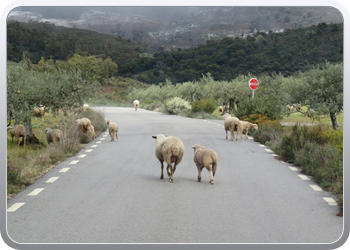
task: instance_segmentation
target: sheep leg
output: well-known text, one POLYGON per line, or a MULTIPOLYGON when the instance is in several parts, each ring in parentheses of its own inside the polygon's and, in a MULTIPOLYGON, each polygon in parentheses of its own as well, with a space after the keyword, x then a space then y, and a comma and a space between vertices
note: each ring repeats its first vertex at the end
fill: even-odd
POLYGON ((169 178, 171 176, 171 172, 169 170, 170 166, 168 162, 167 169, 167 173, 169 178))
POLYGON ((228 131, 226 129, 226 139, 228 139, 228 131))
POLYGON ((169 166, 171 170, 171 174, 169 178, 169 179, 172 184, 174 177, 173 179, 174 169, 171 164, 169 165, 168 163, 168 168, 169 166))
POLYGON ((205 168, 208 170, 210 176, 210 180, 209 183, 214 184, 214 178, 212 169, 210 165, 211 164, 207 164, 206 166, 205 164, 205 168))
POLYGON ((199 183, 201 180, 201 174, 202 168, 198 165, 197 164, 198 174, 198 176, 197 179, 199 183))
POLYGON ((159 162, 161 163, 161 174, 160 179, 163 179, 164 175, 163 174, 163 167, 164 169, 163 161, 159 162))
POLYGON ((114 141, 114 132, 110 132, 111 142, 114 141))

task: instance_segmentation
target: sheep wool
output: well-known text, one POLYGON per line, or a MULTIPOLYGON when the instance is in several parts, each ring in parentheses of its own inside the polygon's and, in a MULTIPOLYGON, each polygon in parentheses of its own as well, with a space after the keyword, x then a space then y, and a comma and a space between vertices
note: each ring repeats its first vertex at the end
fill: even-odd
POLYGON ((22 125, 16 125, 13 127, 8 127, 9 130, 10 128, 10 134, 12 138, 12 144, 13 142, 13 138, 14 136, 17 140, 18 147, 20 144, 20 137, 24 138, 23 139, 23 146, 25 149, 26 143, 26 134, 25 127, 22 125))
POLYGON ((195 145, 191 147, 194 149, 194 157, 193 159, 197 167, 198 172, 198 176, 197 178, 199 183, 201 180, 201 173, 204 167, 208 170, 210 176, 210 180, 209 183, 214 184, 214 177, 217 169, 218 163, 218 157, 217 153, 213 150, 212 149, 208 149, 198 144, 195 145))
POLYGON ((136 112, 138 108, 140 104, 140 102, 138 100, 134 100, 133 103, 135 110, 136 112))
POLYGON ((46 128, 45 131, 46 136, 47 140, 47 144, 52 143, 56 144, 56 143, 60 142, 63 136, 63 134, 61 130, 57 129, 46 128))
POLYGON ((231 142, 236 137, 236 142, 238 139, 238 134, 242 135, 241 136, 241 139, 243 139, 242 134, 242 125, 240 121, 237 117, 231 117, 231 115, 227 114, 225 114, 224 117, 225 117, 224 124, 224 128, 226 132, 226 140, 228 137, 228 131, 232 132, 231 133, 231 142), (237 136, 234 134, 237 133, 237 136))
POLYGON ((173 136, 169 136, 161 134, 156 134, 158 135, 153 135, 152 138, 156 139, 155 154, 157 159, 160 161, 161 165, 161 174, 160 179, 163 179, 163 169, 164 167, 163 162, 165 161, 167 164, 167 172, 170 182, 173 182, 174 178, 173 176, 175 172, 177 166, 182 160, 184 153, 184 146, 182 142, 179 138, 173 136))
POLYGON ((258 130, 258 125, 253 123, 251 123, 247 121, 240 121, 242 126, 241 135, 242 138, 242 133, 245 129, 246 132, 245 137, 247 140, 248 136, 249 129, 253 129, 258 130))
POLYGON ((119 129, 117 124, 113 122, 109 119, 107 119, 106 123, 108 126, 109 133, 111 138, 111 142, 114 141, 114 138, 115 136, 117 140, 118 138, 118 129, 119 129))

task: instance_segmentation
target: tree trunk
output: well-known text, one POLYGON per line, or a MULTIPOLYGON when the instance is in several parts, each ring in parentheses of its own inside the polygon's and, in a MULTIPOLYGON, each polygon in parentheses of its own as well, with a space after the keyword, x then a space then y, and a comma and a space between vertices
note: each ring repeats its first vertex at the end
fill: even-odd
POLYGON ((337 130, 338 128, 337 120, 336 115, 336 113, 331 111, 330 112, 330 117, 332 122, 332 126, 334 130, 337 130))

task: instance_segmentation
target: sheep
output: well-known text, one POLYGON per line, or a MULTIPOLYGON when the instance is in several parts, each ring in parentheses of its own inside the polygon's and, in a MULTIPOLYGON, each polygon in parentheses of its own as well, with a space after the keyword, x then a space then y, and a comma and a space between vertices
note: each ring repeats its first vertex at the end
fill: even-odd
POLYGON ((87 118, 80 118, 82 119, 78 119, 74 122, 77 124, 78 130, 84 133, 86 133, 91 130, 91 121, 87 118))
POLYGON ((224 111, 224 107, 223 106, 219 106, 219 112, 222 114, 224 111))
POLYGON ((294 106, 293 105, 289 105, 288 103, 287 108, 289 112, 290 110, 290 112, 294 110, 294 106))
POLYGON ((43 120, 45 111, 45 108, 42 104, 41 106, 33 108, 32 110, 34 114, 34 116, 39 118, 40 116, 41 120, 43 120))
POLYGON ((96 137, 94 127, 95 126, 91 125, 90 130, 89 129, 88 133, 92 140, 94 140, 96 137))
POLYGON ((89 105, 87 104, 83 104, 82 111, 85 111, 89 109, 89 105))
POLYGON ((133 102, 134 108, 135 106, 135 110, 136 112, 140 104, 138 100, 134 100, 133 102))
POLYGON ((311 118, 313 123, 316 116, 316 114, 315 110, 314 110, 311 108, 310 107, 307 111, 307 113, 306 117, 310 118, 310 120, 311 118))
POLYGON ((246 131, 245 138, 248 138, 248 135, 249 129, 253 129, 258 130, 258 125, 253 123, 251 123, 247 121, 241 121, 242 128, 241 133, 245 130, 246 131))
POLYGON ((197 178, 199 183, 201 180, 201 174, 202 170, 204 167, 208 170, 210 175, 210 179, 209 183, 214 184, 214 177, 217 169, 218 163, 218 158, 217 154, 214 150, 210 149, 208 149, 198 144, 195 145, 191 147, 194 149, 194 157, 193 159, 197 167, 198 171, 198 176, 197 178))
POLYGON ((25 149, 26 143, 26 134, 25 127, 22 125, 16 125, 13 127, 7 127, 7 129, 10 129, 10 134, 12 138, 12 144, 13 142, 13 137, 16 137, 18 144, 19 147, 20 143, 20 137, 24 138, 23 139, 23 146, 25 149))
POLYGON ((118 138, 118 125, 110 120, 110 118, 109 120, 108 118, 106 122, 109 127, 109 133, 111 138, 111 142, 114 141, 114 134, 117 140, 118 138))
POLYGON ((223 117, 225 118, 224 123, 224 128, 226 132, 226 139, 228 138, 227 131, 230 131, 231 133, 231 141, 236 137, 236 142, 238 139, 238 132, 241 136, 241 139, 243 139, 242 134, 242 128, 241 121, 236 117, 232 117, 231 115, 227 114, 226 113, 223 117), (235 133, 237 133, 237 138, 235 135, 235 133))
POLYGON ((163 162, 165 161, 167 164, 167 172, 169 179, 170 182, 173 183, 174 178, 173 176, 175 172, 177 166, 182 160, 184 153, 184 146, 182 142, 179 138, 173 136, 169 136, 161 134, 156 134, 158 135, 153 135, 152 138, 156 139, 155 154, 157 159, 160 161, 161 165, 161 174, 160 179, 163 179, 163 169, 164 167, 163 162), (172 171, 169 171, 169 167, 170 169, 172 171), (174 163, 174 166, 171 164, 174 163))
POLYGON ((45 131, 47 142, 48 144, 52 142, 52 143, 56 144, 60 142, 62 137, 63 137, 63 134, 61 130, 57 129, 46 128, 45 131))

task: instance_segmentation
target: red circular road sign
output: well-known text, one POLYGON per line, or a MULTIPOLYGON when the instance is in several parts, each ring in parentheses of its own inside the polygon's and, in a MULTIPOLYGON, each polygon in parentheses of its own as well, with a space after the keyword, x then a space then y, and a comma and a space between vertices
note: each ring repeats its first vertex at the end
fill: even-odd
POLYGON ((250 79, 249 83, 249 87, 253 90, 256 90, 258 88, 259 84, 258 80, 255 78, 251 78, 253 79, 250 79))

